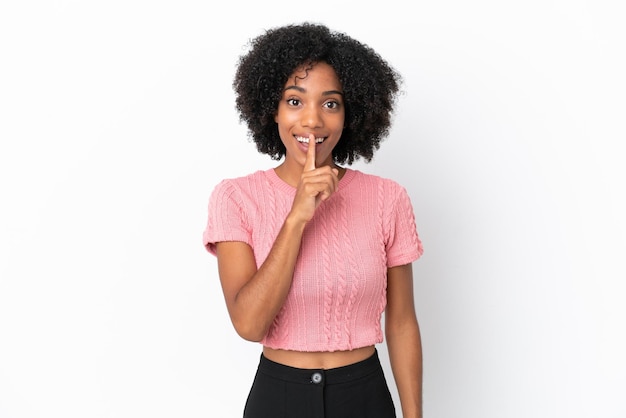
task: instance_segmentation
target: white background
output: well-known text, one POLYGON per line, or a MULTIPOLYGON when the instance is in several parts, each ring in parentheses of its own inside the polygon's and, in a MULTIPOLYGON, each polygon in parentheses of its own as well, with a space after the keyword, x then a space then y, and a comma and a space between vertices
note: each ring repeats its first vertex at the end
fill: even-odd
MULTIPOLYGON (((229 323, 216 272, 216 262, 200 245, 209 193, 219 180, 277 164, 256 152, 235 112, 231 84, 236 61, 248 39, 273 26, 306 20, 325 23, 372 46, 403 74, 405 81, 393 130, 371 164, 357 163, 355 168, 392 178, 405 185, 411 196, 426 254, 415 265, 415 294, 425 350, 424 407, 426 418, 592 417, 615 418, 626 416, 625 212, 625 16, 617 1, 548 0, 403 2, 397 1, 238 2, 117 0, 109 1, 3 1, 0 11, 0 418, 199 417, 240 417, 261 347, 238 338, 229 323)), ((380 345, 385 368, 393 388, 384 345, 380 345)))

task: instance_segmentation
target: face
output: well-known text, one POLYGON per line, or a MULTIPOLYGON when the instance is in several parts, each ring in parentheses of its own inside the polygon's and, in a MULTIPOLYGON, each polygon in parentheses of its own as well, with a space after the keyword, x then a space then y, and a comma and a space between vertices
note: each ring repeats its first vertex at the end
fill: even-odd
POLYGON ((312 67, 298 69, 291 75, 284 87, 282 99, 279 103, 275 118, 281 139, 286 148, 285 164, 293 167, 304 166, 308 144, 308 136, 312 133, 316 139, 316 167, 324 165, 333 165, 332 156, 332 150, 338 142, 343 131, 345 112, 342 87, 334 70, 331 66, 323 62, 317 62, 312 67))

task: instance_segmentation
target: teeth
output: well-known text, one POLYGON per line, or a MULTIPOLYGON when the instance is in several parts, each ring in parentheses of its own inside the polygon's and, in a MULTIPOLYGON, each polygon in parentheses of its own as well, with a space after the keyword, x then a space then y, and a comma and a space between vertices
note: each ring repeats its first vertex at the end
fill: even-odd
MULTIPOLYGON (((308 137, 304 137, 296 136, 296 140, 299 142, 304 143, 309 143, 309 139, 308 137)), ((322 143, 325 139, 326 138, 320 137, 319 138, 315 138, 315 143, 322 143)))

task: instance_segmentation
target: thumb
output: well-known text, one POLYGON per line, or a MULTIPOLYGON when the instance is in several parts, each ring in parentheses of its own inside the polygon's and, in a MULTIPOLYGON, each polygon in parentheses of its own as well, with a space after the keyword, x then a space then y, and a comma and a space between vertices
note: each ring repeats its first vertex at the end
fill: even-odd
POLYGON ((316 166, 315 164, 316 152, 316 148, 315 137, 313 134, 309 134, 309 140, 307 152, 304 167, 304 171, 310 171, 315 170, 316 166))

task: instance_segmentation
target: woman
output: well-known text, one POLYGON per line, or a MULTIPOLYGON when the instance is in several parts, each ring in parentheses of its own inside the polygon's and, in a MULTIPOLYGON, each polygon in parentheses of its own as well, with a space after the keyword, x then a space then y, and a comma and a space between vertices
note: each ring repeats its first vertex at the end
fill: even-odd
POLYGON ((374 50, 342 33, 334 32, 322 25, 305 23, 271 29, 252 41, 250 50, 240 58, 233 85, 237 108, 260 152, 282 161, 277 167, 219 183, 211 195, 207 226, 203 236, 205 247, 217 257, 220 280, 231 321, 241 338, 263 344, 259 365, 244 411, 245 418, 318 418, 395 418, 393 402, 374 346, 382 341, 381 316, 384 311, 386 341, 404 418, 421 417, 422 366, 420 334, 414 308, 411 263, 422 255, 422 246, 416 231, 412 206, 405 189, 393 181, 342 167, 360 158, 370 161, 381 140, 387 135, 400 77, 374 50))

